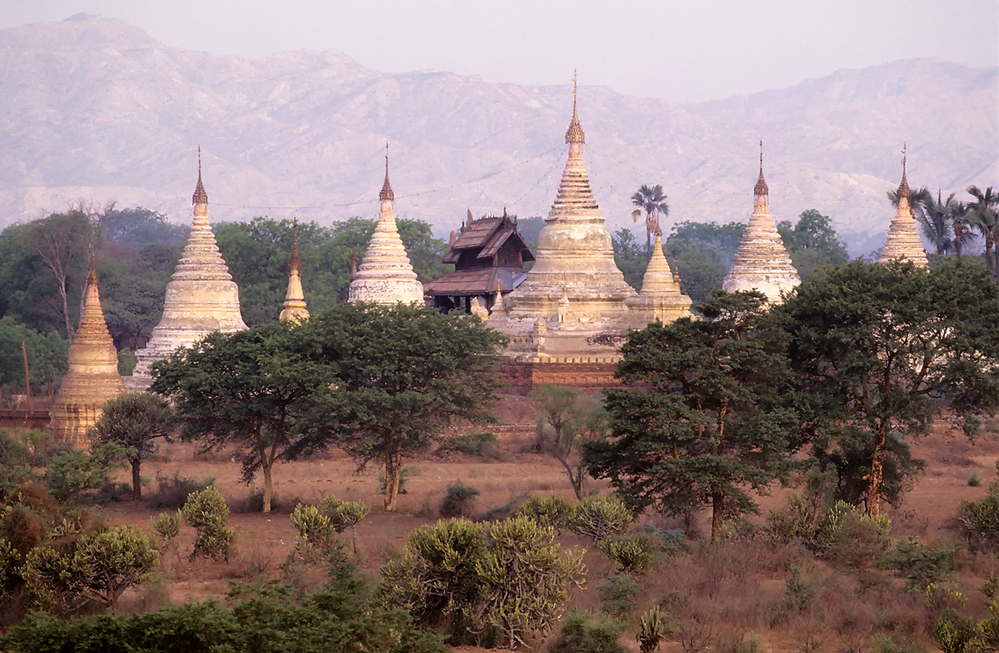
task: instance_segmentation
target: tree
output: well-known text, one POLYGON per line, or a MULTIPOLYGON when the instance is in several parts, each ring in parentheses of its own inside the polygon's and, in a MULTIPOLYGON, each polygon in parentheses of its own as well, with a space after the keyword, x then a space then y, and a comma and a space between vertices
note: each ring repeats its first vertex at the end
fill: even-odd
POLYGON ((976 199, 968 207, 970 215, 968 223, 984 237, 986 266, 993 274, 993 279, 999 281, 999 247, 995 247, 999 233, 999 193, 993 192, 993 187, 989 186, 983 191, 976 186, 970 186, 966 191, 976 199), (995 249, 995 258, 993 258, 993 249, 995 249))
POLYGON ((131 525, 124 525, 111 529, 101 530, 82 539, 74 556, 79 560, 79 566, 88 570, 83 586, 84 593, 111 609, 111 614, 116 616, 119 597, 125 590, 149 580, 154 574, 158 566, 159 558, 148 538, 140 529, 131 525))
POLYGON ((797 223, 792 227, 790 221, 783 221, 777 224, 777 229, 799 275, 803 281, 809 280, 816 271, 825 267, 843 264, 850 260, 845 245, 839 238, 831 225, 830 218, 813 209, 809 209, 801 213, 797 223))
POLYGON ((362 462, 381 460, 385 470, 384 506, 387 511, 395 511, 400 479, 402 456, 425 447, 455 418, 479 423, 490 419, 487 410, 498 382, 494 374, 503 337, 474 318, 456 314, 443 315, 434 309, 400 304, 392 307, 360 304, 341 304, 298 327, 313 348, 312 355, 334 370, 335 391, 322 394, 323 407, 316 413, 316 427, 303 437, 300 449, 313 450, 335 443, 362 462))
POLYGON ((746 227, 745 223, 735 222, 725 224, 682 222, 675 225, 665 244, 666 257, 674 261, 674 274, 680 275, 682 291, 696 303, 707 301, 714 290, 720 290, 724 277, 731 265, 746 227))
POLYGON ((746 293, 718 293, 700 309, 706 320, 684 318, 665 326, 657 322, 634 334, 622 348, 623 358, 615 374, 627 387, 605 390, 605 403, 611 419, 611 438, 587 444, 583 451, 591 476, 609 479, 626 504, 636 513, 648 507, 673 516, 703 505, 712 508, 712 543, 718 539, 724 519, 757 509, 749 490, 763 491, 774 480, 784 479, 793 466, 791 456, 800 446, 798 414, 789 398, 794 395, 781 331, 763 323, 765 298, 759 292, 746 293))
POLYGON ((581 395, 579 391, 571 387, 551 384, 543 384, 536 387, 528 396, 533 400, 538 416, 539 435, 544 439, 546 448, 563 466, 577 499, 581 499, 586 470, 580 455, 581 444, 602 437, 606 428, 606 415, 601 406, 596 406, 581 395))
POLYGON ((273 466, 280 457, 286 456, 324 396, 329 393, 333 368, 308 354, 309 343, 303 330, 292 325, 273 323, 234 333, 213 332, 192 346, 154 365, 154 381, 150 390, 170 398, 182 427, 182 438, 200 442, 205 450, 220 450, 234 447, 236 457, 242 462, 242 479, 249 484, 259 469, 264 477, 263 512, 270 512, 273 489, 273 466))
POLYGON ((68 370, 68 350, 70 343, 62 338, 54 330, 45 337, 33 329, 19 323, 9 315, 0 319, 0 388, 17 393, 26 392, 24 357, 24 352, 27 353, 30 380, 36 390, 45 384, 48 394, 52 394, 57 383, 68 370), (22 341, 25 347, 22 352, 22 341))
MULTIPOLYGON (((945 255, 955 248, 955 242, 953 226, 947 209, 942 201, 938 189, 938 197, 936 201, 930 198, 923 202, 923 209, 921 213, 916 219, 923 237, 933 243, 934 253, 939 256, 945 255)), ((947 202, 952 202, 955 194, 951 194, 947 202)))
POLYGON ((131 467, 133 496, 135 500, 141 500, 141 483, 140 464, 157 450, 155 439, 167 436, 165 427, 170 417, 170 407, 161 397, 148 393, 138 393, 121 395, 108 401, 103 408, 101 416, 92 429, 91 436, 96 443, 114 442, 130 450, 127 459, 131 467))
POLYGON ((624 275, 625 281, 635 289, 641 291, 644 275, 648 265, 649 259, 645 252, 641 251, 633 233, 627 229, 622 229, 612 234, 612 241, 614 252, 615 263, 624 275))
POLYGON ((632 216, 636 223, 643 209, 646 213, 646 223, 647 237, 646 260, 651 260, 653 236, 657 233, 661 233, 660 215, 668 218, 669 209, 662 185, 658 184, 651 187, 644 184, 631 197, 632 204, 641 208, 634 210, 632 216))
POLYGON ((87 250, 90 219, 81 211, 71 211, 65 214, 52 214, 47 218, 33 222, 27 233, 28 241, 45 263, 52 273, 61 306, 61 311, 68 340, 72 341, 75 333, 74 325, 75 317, 70 311, 71 280, 75 278, 83 284, 88 268, 87 250))
POLYGON ((944 417, 970 435, 976 431, 980 413, 992 413, 999 404, 999 380, 994 371, 999 363, 999 287, 988 282, 988 273, 980 267, 957 258, 927 272, 910 264, 867 265, 856 262, 832 270, 803 286, 777 311, 791 338, 789 350, 794 370, 822 410, 823 424, 818 445, 837 446, 842 439, 866 458, 862 468, 853 470, 853 476, 867 479, 863 497, 869 516, 878 517, 884 490, 885 464, 891 460, 891 442, 900 438, 914 438, 926 433, 936 418, 944 417))

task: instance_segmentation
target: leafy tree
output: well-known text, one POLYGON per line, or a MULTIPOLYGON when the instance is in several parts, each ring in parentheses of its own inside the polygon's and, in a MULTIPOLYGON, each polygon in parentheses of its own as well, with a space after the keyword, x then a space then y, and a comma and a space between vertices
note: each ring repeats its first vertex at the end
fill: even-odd
POLYGON ((166 424, 170 416, 170 407, 161 397, 148 393, 125 394, 108 401, 105 405, 101 416, 91 431, 91 437, 98 443, 114 442, 130 450, 127 459, 131 467, 132 477, 133 499, 141 500, 141 481, 140 470, 141 462, 157 450, 155 439, 167 436, 166 424))
POLYGON ((642 252, 631 231, 627 229, 622 229, 612 234, 612 241, 616 265, 622 272, 627 283, 637 290, 641 290, 642 283, 649 259, 645 252, 642 252))
POLYGON ((51 272, 59 300, 67 339, 71 341, 75 333, 74 324, 79 312, 71 309, 74 303, 71 298, 74 294, 73 281, 79 286, 74 297, 79 300, 89 265, 89 260, 87 255, 90 221, 87 215, 81 211, 77 210, 62 214, 53 214, 46 218, 33 222, 26 233, 27 240, 44 262, 51 272))
POLYGON ((544 439, 546 448, 563 466, 577 499, 581 499, 584 477, 586 471, 580 454, 581 444, 603 436, 606 429, 606 415, 601 406, 594 405, 572 387, 543 384, 536 387, 529 396, 534 402, 538 415, 539 435, 544 439))
POLYGON ((241 462, 244 482, 251 483, 258 470, 262 472, 264 480, 263 512, 270 512, 273 489, 273 468, 276 461, 287 454, 302 433, 303 425, 313 418, 319 401, 326 395, 333 380, 332 367, 307 354, 309 336, 303 329, 276 323, 233 333, 213 332, 190 348, 154 365, 155 381, 149 390, 165 395, 173 401, 184 439, 199 441, 205 450, 220 450, 234 447, 236 456, 241 462))
POLYGON ((623 357, 616 374, 627 387, 605 391, 607 409, 611 417, 612 438, 588 444, 583 453, 594 478, 608 478, 627 504, 637 512, 649 506, 668 515, 681 514, 694 506, 710 506, 712 513, 712 542, 718 538, 724 519, 757 509, 749 490, 763 491, 772 481, 783 478, 793 465, 791 457, 798 446, 798 415, 786 398, 793 395, 782 333, 763 324, 764 296, 755 293, 717 293, 710 302, 700 307, 704 320, 681 319, 667 326, 657 322, 634 334, 622 348, 623 357))
POLYGON ((797 271, 803 281, 808 281, 817 270, 829 266, 839 265, 850 261, 844 244, 838 237, 831 225, 830 218, 813 209, 803 211, 794 227, 789 221, 778 222, 777 229, 797 271))
POLYGON ((83 492, 102 488, 111 483, 112 475, 119 469, 125 466, 124 460, 133 455, 133 451, 115 442, 94 444, 89 451, 64 451, 53 456, 46 468, 43 480, 53 497, 62 502, 68 501, 83 492))
POLYGON ((187 225, 171 224, 163 214, 137 206, 132 208, 120 209, 114 208, 101 218, 104 240, 108 242, 130 244, 140 247, 155 244, 166 246, 182 246, 186 241, 189 229, 187 225))
POLYGON ((993 274, 993 279, 999 281, 999 247, 995 247, 999 233, 999 193, 993 192, 993 187, 989 186, 983 191, 976 186, 970 186, 966 191, 976 199, 968 207, 970 215, 968 223, 982 235, 985 243, 985 252, 986 266, 993 274), (995 257, 992 256, 995 249, 995 257))
POLYGON ((687 221, 675 224, 665 244, 665 255, 674 261, 673 271, 680 276, 681 290, 696 303, 707 301, 714 290, 720 290, 724 277, 731 265, 746 227, 744 223, 734 222, 721 225, 713 223, 696 223, 687 221))
POLYGON ((403 456, 426 446, 455 418, 480 423, 490 418, 486 411, 498 382, 494 372, 502 336, 474 319, 455 314, 444 315, 433 309, 398 304, 392 307, 361 304, 341 304, 297 327, 305 341, 312 344, 314 357, 332 369, 335 391, 321 395, 323 405, 316 415, 316 428, 303 436, 300 449, 309 451, 335 443, 363 462, 381 460, 385 470, 384 509, 395 511, 403 456))
POLYGON ((44 383, 47 387, 47 393, 52 394, 58 382, 68 370, 68 355, 69 341, 63 339, 54 330, 45 336, 31 328, 19 323, 11 316, 0 317, 0 388, 5 388, 9 391, 21 393, 26 391, 23 344, 27 354, 30 379, 36 390, 44 383))
POLYGON ((650 187, 644 183, 631 197, 632 204, 641 208, 633 211, 632 216, 636 223, 643 209, 646 213, 646 224, 647 236, 646 261, 651 260, 653 236, 657 233, 661 233, 660 215, 668 218, 669 210, 666 197, 661 184, 650 187))
POLYGON ((864 498, 869 516, 878 517, 885 488, 885 464, 892 457, 890 444, 895 437, 910 438, 925 434, 935 419, 943 416, 971 436, 976 430, 981 412, 992 413, 999 404, 999 378, 993 373, 999 363, 999 287, 989 282, 986 270, 960 259, 944 263, 930 271, 917 269, 910 264, 868 265, 857 262, 836 268, 800 288, 776 313, 783 319, 791 339, 789 351, 795 371, 821 411, 824 426, 816 443, 819 450, 847 446, 866 453, 862 468, 839 469, 841 475, 867 478, 864 498))
POLYGON ((154 574, 158 566, 159 559, 147 536, 135 526, 125 525, 112 529, 102 530, 87 536, 82 539, 74 555, 80 567, 87 570, 83 588, 84 594, 110 608, 112 616, 117 614, 118 599, 125 590, 149 580, 154 574))

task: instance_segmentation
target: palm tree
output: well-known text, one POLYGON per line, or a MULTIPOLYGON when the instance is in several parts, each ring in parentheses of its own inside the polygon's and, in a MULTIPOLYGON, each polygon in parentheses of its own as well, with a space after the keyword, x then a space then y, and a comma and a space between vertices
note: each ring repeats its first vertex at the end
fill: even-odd
POLYGON ((669 213, 666 195, 664 194, 662 185, 658 184, 651 187, 644 183, 637 192, 633 194, 631 198, 633 205, 640 207, 631 214, 636 223, 643 209, 646 213, 647 245, 647 256, 651 260, 652 236, 657 233, 661 233, 661 227, 658 216, 668 217, 669 213))
POLYGON ((953 232, 952 246, 956 256, 961 257, 964 246, 972 244, 976 237, 968 223, 969 210, 965 203, 954 200, 956 194, 952 193, 941 207, 944 212, 953 232))
POLYGON ((969 213, 969 224, 981 233, 985 240, 985 255, 987 268, 993 273, 993 278, 999 281, 999 248, 995 249, 997 257, 993 259, 993 251, 999 232, 999 214, 995 207, 999 207, 999 194, 993 193, 993 187, 987 187, 984 192, 972 184, 967 190, 976 200, 968 205, 969 213))
MULTIPOLYGON (((915 218, 920 227, 923 237, 932 242, 937 255, 944 255, 954 248, 955 242, 952 236, 952 227, 945 204, 941 200, 939 190, 938 197, 935 202, 932 198, 922 203, 922 211, 915 218)), ((954 196, 952 195, 948 198, 948 202, 952 201, 954 196)))

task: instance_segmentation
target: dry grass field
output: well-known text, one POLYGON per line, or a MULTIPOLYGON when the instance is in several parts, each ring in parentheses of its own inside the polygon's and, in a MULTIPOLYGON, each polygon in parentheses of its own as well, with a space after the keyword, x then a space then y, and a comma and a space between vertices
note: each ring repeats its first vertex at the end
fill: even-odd
MULTIPOLYGON (((458 480, 479 490, 475 508, 477 514, 515 504, 530 495, 573 494, 561 468, 551 456, 524 452, 533 437, 533 411, 525 398, 506 397, 501 406, 498 432, 503 451, 491 460, 451 455, 446 460, 431 453, 408 461, 405 488, 396 514, 383 511, 376 465, 359 471, 353 461, 336 451, 309 460, 281 463, 275 469, 275 510, 269 514, 253 512, 261 483, 248 486, 239 481, 240 466, 224 454, 200 454, 192 444, 168 443, 141 469, 144 477, 212 478, 231 506, 230 525, 237 531, 236 554, 228 563, 188 562, 193 530, 182 527, 178 552, 165 555, 159 580, 128 595, 126 611, 148 610, 166 604, 224 594, 228 581, 281 576, 281 566, 294 546, 295 536, 288 514, 297 501, 316 502, 324 495, 367 502, 373 510, 357 527, 361 571, 374 585, 381 565, 402 550, 409 531, 434 520, 448 485, 458 480)), ((891 632, 897 644, 921 644, 934 651, 930 610, 921 594, 904 591, 902 581, 892 572, 871 568, 860 572, 833 568, 797 546, 773 547, 762 538, 734 538, 709 548, 704 540, 691 542, 688 553, 667 558, 639 581, 639 590, 623 613, 631 625, 656 601, 681 618, 678 639, 662 649, 670 651, 867 651, 878 632, 891 632), (800 607, 787 610, 788 578, 797 573, 807 589, 800 607)), ((912 535, 926 543, 959 541, 956 517, 960 500, 984 497, 986 486, 995 479, 999 444, 995 432, 974 442, 947 434, 942 427, 915 446, 916 456, 926 461, 927 467, 900 507, 890 508, 894 539, 912 535), (979 487, 968 485, 972 473, 982 479, 979 487)), ((982 615, 986 599, 978 590, 989 573, 999 572, 999 559, 962 550, 953 583, 967 598, 967 612, 982 615)), ((573 596, 572 604, 598 613, 606 603, 599 589, 614 572, 612 563, 587 541, 571 535, 561 537, 562 544, 586 546, 587 586, 573 596)), ((147 500, 116 502, 100 510, 112 524, 134 524, 144 528, 159 511, 147 500)), ((750 520, 762 524, 768 509, 783 505, 788 491, 779 489, 761 499, 762 511, 750 520)), ((653 515, 638 520, 662 527, 679 526, 653 515)), ((637 652, 632 625, 621 640, 637 652)), ((693 529, 706 534, 709 527, 705 513, 693 529)), ((307 586, 322 583, 320 576, 296 580, 307 586)), ((605 490, 607 485, 590 480, 588 490, 605 490)), ((143 490, 149 498, 156 494, 156 480, 143 490)))

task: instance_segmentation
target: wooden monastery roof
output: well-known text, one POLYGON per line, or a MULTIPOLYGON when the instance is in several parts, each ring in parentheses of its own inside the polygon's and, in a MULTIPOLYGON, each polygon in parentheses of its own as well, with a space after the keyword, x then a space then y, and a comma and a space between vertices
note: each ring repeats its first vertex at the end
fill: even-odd
POLYGON ((517 268, 490 267, 474 269, 454 271, 424 284, 424 291, 426 295, 447 296, 477 296, 486 295, 497 292, 508 292, 520 285, 526 277, 527 272, 517 268))
POLYGON ((511 221, 506 216, 481 218, 467 223, 451 248, 441 262, 447 264, 456 263, 460 257, 460 251, 481 248, 476 258, 481 259, 490 258, 511 238, 516 238, 515 245, 519 246, 523 253, 524 262, 536 260, 533 255, 511 221))

